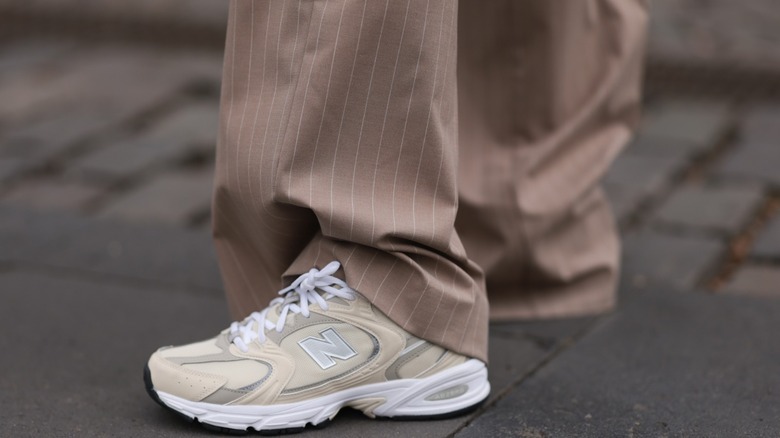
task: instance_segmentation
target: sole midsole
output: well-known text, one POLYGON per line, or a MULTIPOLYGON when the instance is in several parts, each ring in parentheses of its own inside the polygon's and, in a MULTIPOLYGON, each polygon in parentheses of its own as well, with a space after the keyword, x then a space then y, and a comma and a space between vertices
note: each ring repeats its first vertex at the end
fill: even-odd
POLYGON ((427 378, 417 379, 402 379, 352 388, 300 402, 274 405, 222 405, 191 401, 157 390, 160 400, 169 407, 187 416, 209 424, 236 429, 252 427, 257 430, 296 427, 302 427, 308 424, 316 425, 334 416, 344 406, 355 406, 370 416, 393 417, 422 417, 442 415, 463 410, 479 404, 488 396, 490 390, 485 364, 473 359, 427 378), (380 401, 366 404, 365 400, 380 401))

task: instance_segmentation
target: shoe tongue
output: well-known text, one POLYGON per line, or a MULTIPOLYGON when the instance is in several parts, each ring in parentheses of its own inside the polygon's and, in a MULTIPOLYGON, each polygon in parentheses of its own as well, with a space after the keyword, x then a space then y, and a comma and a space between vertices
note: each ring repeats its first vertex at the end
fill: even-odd
MULTIPOLYGON (((286 295, 281 303, 275 305, 271 312, 267 315, 267 319, 275 323, 277 322, 282 309, 285 305, 296 304, 300 304, 300 296, 296 293, 291 292, 286 295)), ((315 291, 327 301, 335 300, 342 301, 341 298, 334 296, 319 288, 315 288, 315 291)), ((318 307, 316 301, 309 300, 309 307, 318 307)), ((336 289, 342 289, 339 285, 334 284, 330 286, 336 289)), ((288 319, 294 315, 293 311, 288 313, 288 319)))
MULTIPOLYGON (((278 307, 276 311, 278 316, 279 309, 283 306, 288 304, 299 303, 300 301, 300 296, 296 293, 288 293, 284 298, 284 300, 278 307)), ((330 300, 334 298, 334 296, 323 290, 319 288, 315 288, 314 291, 327 300, 330 300)), ((341 289, 341 286, 336 284, 328 285, 335 289, 341 289)), ((317 303, 310 300, 309 303, 310 306, 317 303)))

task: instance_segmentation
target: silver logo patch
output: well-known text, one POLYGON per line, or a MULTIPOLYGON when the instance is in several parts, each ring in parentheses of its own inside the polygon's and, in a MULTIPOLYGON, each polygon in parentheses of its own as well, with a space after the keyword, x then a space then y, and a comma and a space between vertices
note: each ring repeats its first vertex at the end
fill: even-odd
POLYGON ((301 340, 298 343, 305 352, 323 369, 327 369, 337 364, 334 359, 347 360, 357 355, 356 351, 331 327, 319 333, 323 338, 311 337, 311 336, 301 340))

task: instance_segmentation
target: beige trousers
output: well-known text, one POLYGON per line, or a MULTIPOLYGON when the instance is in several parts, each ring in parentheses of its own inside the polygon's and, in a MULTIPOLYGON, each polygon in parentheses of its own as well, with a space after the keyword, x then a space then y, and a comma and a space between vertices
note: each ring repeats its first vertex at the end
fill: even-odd
POLYGON ((643 4, 636 0, 231 0, 226 47, 213 216, 214 235, 230 308, 237 318, 262 308, 290 278, 335 259, 342 262, 344 279, 393 320, 415 335, 485 361, 489 318, 570 316, 607 310, 614 304, 619 247, 611 212, 597 182, 627 141, 638 114, 641 62, 647 16, 643 4))

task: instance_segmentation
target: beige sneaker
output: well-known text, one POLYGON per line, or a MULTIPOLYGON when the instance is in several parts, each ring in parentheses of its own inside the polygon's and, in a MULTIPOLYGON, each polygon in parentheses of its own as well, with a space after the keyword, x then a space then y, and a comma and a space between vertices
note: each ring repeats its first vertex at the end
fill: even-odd
POLYGON ((259 431, 288 432, 331 420, 342 407, 349 406, 364 412, 367 416, 424 419, 454 416, 476 408, 488 395, 490 390, 485 363, 453 352, 411 335, 389 319, 343 281, 332 276, 341 266, 333 262, 321 270, 314 269, 300 277, 263 311, 254 313, 242 322, 233 324, 214 339, 178 347, 163 347, 151 356, 144 375, 148 392, 158 403, 210 428, 233 432, 253 429, 259 431))

